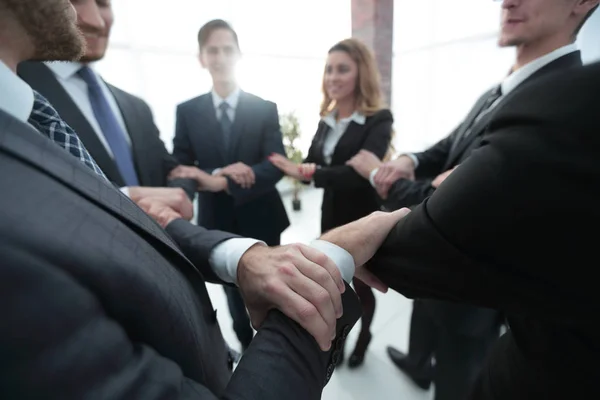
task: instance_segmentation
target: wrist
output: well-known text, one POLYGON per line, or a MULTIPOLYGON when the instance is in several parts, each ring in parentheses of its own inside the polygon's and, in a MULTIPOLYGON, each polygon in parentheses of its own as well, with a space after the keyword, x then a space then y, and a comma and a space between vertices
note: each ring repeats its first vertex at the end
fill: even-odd
POLYGON ((269 251, 269 247, 267 247, 264 243, 260 242, 253 245, 245 251, 241 257, 240 257, 238 265, 237 264, 236 278, 238 286, 242 286, 249 268, 257 258, 269 251))
POLYGON ((141 198, 142 197, 141 192, 141 188, 138 186, 133 186, 131 187, 127 187, 128 191, 128 196, 132 201, 137 203, 141 198))

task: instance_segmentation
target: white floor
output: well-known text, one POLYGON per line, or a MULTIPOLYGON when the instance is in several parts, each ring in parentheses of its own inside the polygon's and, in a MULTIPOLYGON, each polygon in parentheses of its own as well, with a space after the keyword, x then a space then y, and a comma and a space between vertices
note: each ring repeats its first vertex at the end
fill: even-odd
MULTIPOLYGON (((409 321, 412 308, 411 301, 397 293, 391 291, 387 294, 377 293, 377 306, 372 328, 373 339, 370 346, 363 366, 355 370, 351 370, 343 366, 338 367, 323 394, 323 400, 353 400, 357 399, 396 400, 432 400, 433 389, 428 392, 419 389, 392 364, 386 353, 386 346, 391 344, 406 352, 408 341, 409 321)), ((282 245, 296 242, 307 243, 318 236, 320 232, 320 219, 321 191, 312 188, 302 191, 302 212, 291 211, 291 198, 284 198, 292 226, 282 235, 282 245)), ((232 347, 239 349, 239 343, 233 331, 225 297, 221 287, 209 284, 209 291, 215 307, 222 311, 217 314, 225 337, 232 347)), ((348 354, 353 348, 358 331, 357 326, 350 335, 346 349, 348 354)))

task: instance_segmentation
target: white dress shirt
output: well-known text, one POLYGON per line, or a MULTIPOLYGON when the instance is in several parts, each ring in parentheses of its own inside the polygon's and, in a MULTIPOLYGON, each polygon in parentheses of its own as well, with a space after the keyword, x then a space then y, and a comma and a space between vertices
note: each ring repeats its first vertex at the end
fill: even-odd
MULTIPOLYGON (((0 86, 2 93, 0 97, 0 109, 6 112, 26 124, 33 109, 34 99, 33 91, 29 85, 21 79, 0 60, 0 86)), ((209 261, 212 269, 219 278, 226 282, 237 283, 237 268, 240 260, 244 253, 251 247, 261 242, 253 239, 238 238, 228 240, 216 246, 210 254, 209 261)))
MULTIPOLYGON (((101 142, 111 157, 113 157, 113 153, 95 116, 89 96, 88 85, 77 73, 84 65, 77 62, 46 62, 46 64, 52 71, 61 85, 69 95, 80 110, 95 132, 101 142)), ((92 65, 88 65, 89 68, 96 77, 100 85, 102 91, 118 123, 122 130, 129 145, 131 145, 131 140, 120 109, 113 94, 104 81, 94 70, 92 65)))
MULTIPOLYGON (((569 44, 553 51, 526 64, 506 77, 500 84, 501 88, 501 96, 490 106, 489 110, 490 110, 497 106, 507 95, 513 91, 528 78, 543 67, 563 56, 579 50, 576 44, 569 44)), ((419 161, 415 154, 409 153, 402 154, 403 155, 410 157, 414 163, 415 169, 418 168, 419 161)), ((373 179, 378 170, 376 168, 371 174, 369 179, 372 185, 375 186, 373 179)))
POLYGON ((323 156, 325 161, 328 165, 330 164, 337 145, 339 141, 345 133, 350 122, 354 122, 360 125, 364 125, 366 121, 366 117, 360 113, 355 111, 351 116, 337 120, 337 111, 335 110, 321 119, 321 120, 331 128, 326 137, 323 146, 323 156))

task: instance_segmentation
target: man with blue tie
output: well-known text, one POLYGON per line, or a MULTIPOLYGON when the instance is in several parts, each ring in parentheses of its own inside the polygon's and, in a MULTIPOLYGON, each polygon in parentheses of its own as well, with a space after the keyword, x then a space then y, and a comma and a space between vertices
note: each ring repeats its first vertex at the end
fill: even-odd
MULTIPOLYGON (((283 174, 269 162, 268 157, 273 153, 285 154, 276 104, 265 100, 241 90, 235 78, 235 67, 241 55, 237 35, 231 26, 223 20, 214 20, 207 23, 200 29, 198 37, 201 64, 212 75, 213 91, 178 105, 176 129, 173 145, 173 155, 181 164, 194 167, 180 167, 174 175, 178 177, 196 177, 199 173, 198 168, 218 178, 226 178, 228 184, 222 191, 214 193, 203 192, 199 194, 198 214, 198 224, 210 229, 218 229, 261 240, 271 246, 280 245, 280 234, 289 226, 289 221, 280 196, 275 186, 283 174)), ((242 298, 235 289, 226 288, 230 309, 234 322, 234 329, 244 349, 253 337, 242 298)))
MULTIPOLYGON (((171 204, 183 196, 182 189, 192 200, 198 188, 198 179, 168 179, 169 174, 178 166, 177 161, 169 154, 159 136, 150 108, 144 101, 105 82, 92 67, 92 63, 101 60, 105 54, 113 21, 113 14, 109 3, 94 1, 90 2, 72 2, 78 12, 78 24, 86 39, 86 53, 80 62, 43 63, 27 62, 19 66, 18 73, 26 82, 50 101, 69 125, 76 131, 91 155, 109 179, 134 201, 138 202, 144 198, 163 198, 171 204)), ((203 189, 209 190, 212 184, 219 191, 225 184, 225 180, 198 172, 204 185, 203 189)), ((191 203, 185 200, 186 210, 180 210, 188 220, 193 214, 191 203)))

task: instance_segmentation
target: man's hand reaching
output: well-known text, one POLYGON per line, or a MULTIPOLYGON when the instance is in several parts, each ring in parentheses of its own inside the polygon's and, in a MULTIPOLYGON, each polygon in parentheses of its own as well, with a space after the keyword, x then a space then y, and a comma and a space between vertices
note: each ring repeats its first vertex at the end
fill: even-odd
POLYGON ((298 323, 314 337, 323 351, 328 351, 335 336, 337 319, 343 315, 341 293, 345 292, 345 285, 340 273, 334 262, 322 253, 305 245, 296 244, 272 248, 261 245, 256 245, 248 250, 241 258, 238 268, 238 285, 248 308, 252 324, 258 330, 267 316, 269 310, 276 308, 298 323))
POLYGON ((375 254, 390 232, 398 222, 410 212, 408 208, 404 208, 391 213, 379 212, 374 212, 368 216, 346 225, 337 228, 322 235, 321 240, 327 241, 336 245, 346 250, 353 257, 356 267, 355 277, 372 287, 383 292, 387 292, 387 286, 380 281, 371 273, 367 270, 364 266, 375 254))

